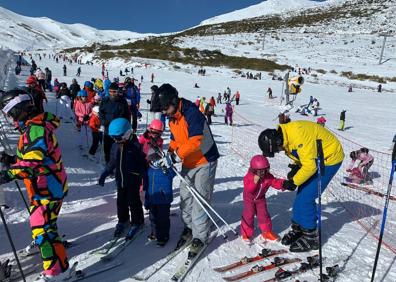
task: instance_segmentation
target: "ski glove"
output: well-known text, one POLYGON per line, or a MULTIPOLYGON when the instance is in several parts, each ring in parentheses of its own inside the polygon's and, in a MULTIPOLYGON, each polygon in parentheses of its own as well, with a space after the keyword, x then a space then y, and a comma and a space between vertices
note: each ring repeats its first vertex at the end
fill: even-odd
POLYGON ((1 171, 0 174, 0 185, 7 183, 11 181, 10 177, 7 172, 8 171, 1 171))
POLYGON ((104 174, 102 174, 99 179, 98 181, 98 185, 102 187, 104 186, 106 177, 105 178, 104 174))
POLYGON ((159 165, 167 169, 171 168, 175 163, 181 162, 181 160, 177 153, 170 153, 168 152, 164 157, 159 160, 159 165))
POLYGON ((3 152, 2 152, 0 156, 0 162, 7 167, 8 167, 13 164, 17 162, 16 156, 8 155, 7 153, 3 152))
POLYGON ((89 115, 84 115, 83 120, 85 122, 89 121, 90 118, 89 115))
POLYGON ((293 191, 298 187, 294 184, 293 180, 287 180, 283 183, 282 187, 284 190, 293 191))
POLYGON ((290 164, 287 166, 291 169, 287 175, 287 179, 290 180, 292 180, 295 175, 301 167, 299 165, 295 164, 290 164))
POLYGON ((11 273, 11 269, 12 265, 10 264, 9 263, 9 259, 8 259, 3 262, 0 262, 0 281, 5 281, 6 279, 10 277, 11 273))

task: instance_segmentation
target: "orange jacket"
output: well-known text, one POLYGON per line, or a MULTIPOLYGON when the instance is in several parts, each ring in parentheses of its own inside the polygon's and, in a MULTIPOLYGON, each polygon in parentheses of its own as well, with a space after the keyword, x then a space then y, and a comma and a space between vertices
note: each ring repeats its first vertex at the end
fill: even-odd
POLYGON ((219 153, 209 126, 208 125, 205 117, 199 110, 194 103, 184 99, 180 99, 178 110, 174 117, 170 120, 169 125, 171 133, 171 140, 169 146, 169 152, 175 152, 182 159, 183 167, 190 168, 194 168, 200 166, 209 162, 213 162, 219 158, 219 153))
POLYGON ((91 115, 89 121, 89 123, 88 124, 92 131, 93 132, 99 132, 99 131, 101 124, 100 120, 98 115, 92 114, 91 115))

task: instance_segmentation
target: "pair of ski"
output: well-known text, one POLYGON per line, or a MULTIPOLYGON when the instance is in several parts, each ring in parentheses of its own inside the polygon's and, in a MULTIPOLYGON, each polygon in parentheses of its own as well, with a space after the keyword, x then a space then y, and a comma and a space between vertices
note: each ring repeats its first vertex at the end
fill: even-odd
MULTIPOLYGON (((341 184, 342 186, 346 186, 350 188, 364 192, 371 195, 377 196, 383 198, 387 196, 385 194, 378 191, 375 191, 372 187, 372 185, 363 185, 347 182, 342 182, 341 184)), ((389 198, 390 200, 395 201, 396 201, 396 197, 391 195, 389 198)))
POLYGON ((140 227, 132 234, 127 235, 129 236, 114 238, 108 242, 103 246, 100 248, 96 250, 91 252, 91 254, 99 255, 101 260, 106 261, 110 261, 112 260, 120 254, 137 238, 144 232, 144 227, 140 227))

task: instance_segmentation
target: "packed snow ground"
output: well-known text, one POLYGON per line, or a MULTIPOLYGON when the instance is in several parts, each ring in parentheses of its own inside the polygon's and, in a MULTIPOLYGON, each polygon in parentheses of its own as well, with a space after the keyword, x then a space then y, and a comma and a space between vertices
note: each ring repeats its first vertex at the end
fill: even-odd
MULTIPOLYGON (((232 127, 223 124, 222 104, 215 109, 217 114, 211 127, 221 154, 217 170, 213 204, 214 208, 238 231, 243 204, 242 199, 242 179, 248 167, 248 160, 237 151, 250 147, 250 156, 260 152, 256 144, 259 132, 257 124, 263 128, 277 126, 276 117, 279 112, 279 99, 268 101, 266 92, 268 87, 272 88, 275 96, 280 96, 282 82, 274 81, 264 74, 263 80, 249 80, 242 78, 233 78, 232 70, 208 68, 206 77, 196 76, 197 69, 184 67, 177 71, 163 62, 152 62, 156 65, 146 68, 135 67, 135 79, 143 75, 145 79, 142 85, 142 110, 143 116, 139 129, 141 133, 146 126, 147 108, 146 100, 150 89, 149 76, 154 72, 156 84, 171 83, 178 89, 181 96, 194 100, 198 96, 215 97, 229 86, 234 94, 238 89, 241 93, 241 105, 236 107, 236 125, 232 127), (192 87, 196 82, 202 88, 196 89, 192 87)), ((67 239, 75 242, 76 246, 68 250, 71 262, 79 260, 80 268, 99 268, 104 264, 88 252, 99 247, 111 238, 116 221, 115 186, 110 180, 103 188, 96 184, 102 166, 82 157, 77 145, 77 132, 72 124, 64 123, 57 132, 68 174, 70 190, 64 204, 58 223, 60 233, 65 234, 67 239)), ((347 93, 345 85, 338 85, 336 77, 324 76, 335 83, 310 82, 309 78, 295 104, 307 104, 310 94, 318 98, 329 128, 335 129, 339 122, 339 111, 347 108, 347 130, 342 135, 370 148, 387 151, 395 131, 394 125, 396 97, 394 93, 377 93, 370 89, 358 88, 352 93, 347 93)), ((323 253, 326 258, 325 265, 339 264, 343 270, 338 281, 368 281, 376 249, 377 243, 351 216, 336 199, 327 194, 323 209, 323 253)), ((149 233, 148 217, 145 232, 118 257, 125 264, 86 281, 133 281, 132 276, 140 271, 148 271, 151 265, 163 258, 175 245, 182 228, 178 206, 178 180, 174 181, 175 200, 172 206, 173 213, 170 240, 165 248, 158 248, 152 243, 147 243, 146 237, 149 233)), ((228 232, 228 240, 217 237, 208 248, 203 256, 187 277, 185 281, 220 281, 222 276, 211 269, 235 261, 246 255, 256 255, 261 248, 259 244, 248 246, 228 232)), ((28 217, 18 193, 12 184, 2 186, 12 208, 6 212, 8 223, 18 249, 25 247, 31 239, 28 217)), ((286 192, 281 193, 271 188, 267 195, 267 201, 272 218, 275 233, 283 234, 289 227, 294 193, 286 192)), ((395 255, 383 247, 376 277, 384 281, 396 281, 395 255)), ((40 67, 49 67, 53 72, 53 78, 70 83, 78 65, 68 65, 68 77, 61 76, 63 63, 56 64, 53 60, 39 60, 35 58, 40 67)), ((183 253, 148 281, 168 281, 175 270, 187 256, 183 253)), ((82 66, 82 75, 78 80, 80 84, 100 75, 100 64, 93 66, 82 66)), ((4 228, 0 226, 0 254, 4 257, 11 257, 10 248, 4 233, 4 228)), ((125 67, 119 60, 108 65, 110 77, 118 76, 120 66, 125 67)), ((47 110, 56 112, 54 93, 47 93, 49 100, 47 110)), ((317 281, 317 270, 302 275, 301 280, 317 281)), ((274 271, 257 276, 245 281, 262 281, 271 277, 274 271)), ((287 166, 284 157, 271 160, 273 167, 287 166)), ((365 209, 365 203, 342 203, 350 208, 365 209)), ((293 113, 291 119, 315 119, 293 113)), ((23 84, 28 70, 24 69, 18 83, 23 84)), ((279 244, 267 243, 267 247, 282 248, 279 244)), ((389 214, 394 214, 395 205, 391 204, 389 214)), ((275 173, 285 176, 283 170, 276 170, 275 173)), ((169 136, 168 130, 164 135, 166 141, 169 136)), ((15 143, 16 135, 10 139, 15 143)), ((250 268, 245 267, 234 273, 250 268)), ((286 268, 294 269, 292 265, 286 268)))

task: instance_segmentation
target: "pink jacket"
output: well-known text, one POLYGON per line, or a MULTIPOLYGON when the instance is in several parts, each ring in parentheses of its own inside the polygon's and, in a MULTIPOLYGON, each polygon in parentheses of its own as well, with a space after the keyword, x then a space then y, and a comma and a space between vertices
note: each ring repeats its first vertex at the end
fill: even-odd
MULTIPOLYGON (((150 134, 146 131, 145 133, 139 136, 139 142, 142 146, 143 151, 148 157, 150 149, 151 148, 150 144, 150 140, 148 134, 150 134)), ((156 145, 160 148, 162 149, 163 145, 163 140, 160 136, 156 141, 156 145)))
MULTIPOLYGON (((93 103, 91 103, 87 102, 83 103, 79 100, 76 100, 74 107, 74 111, 78 121, 81 125, 83 122, 83 118, 87 115, 90 116, 93 107, 93 103)), ((88 120, 85 122, 83 123, 87 124, 88 124, 88 120)))
POLYGON ((358 166, 358 167, 362 167, 371 162, 374 161, 374 157, 371 154, 360 152, 358 155, 356 160, 352 160, 350 164, 347 169, 350 170, 353 168, 356 161, 359 160, 360 162, 358 166))
POLYGON ((260 180, 256 185, 254 182, 254 174, 250 171, 248 171, 243 180, 244 184, 244 189, 243 193, 244 199, 255 200, 265 199, 265 195, 270 186, 274 187, 275 189, 282 190, 282 186, 285 180, 276 178, 270 173, 267 173, 264 178, 260 180))

